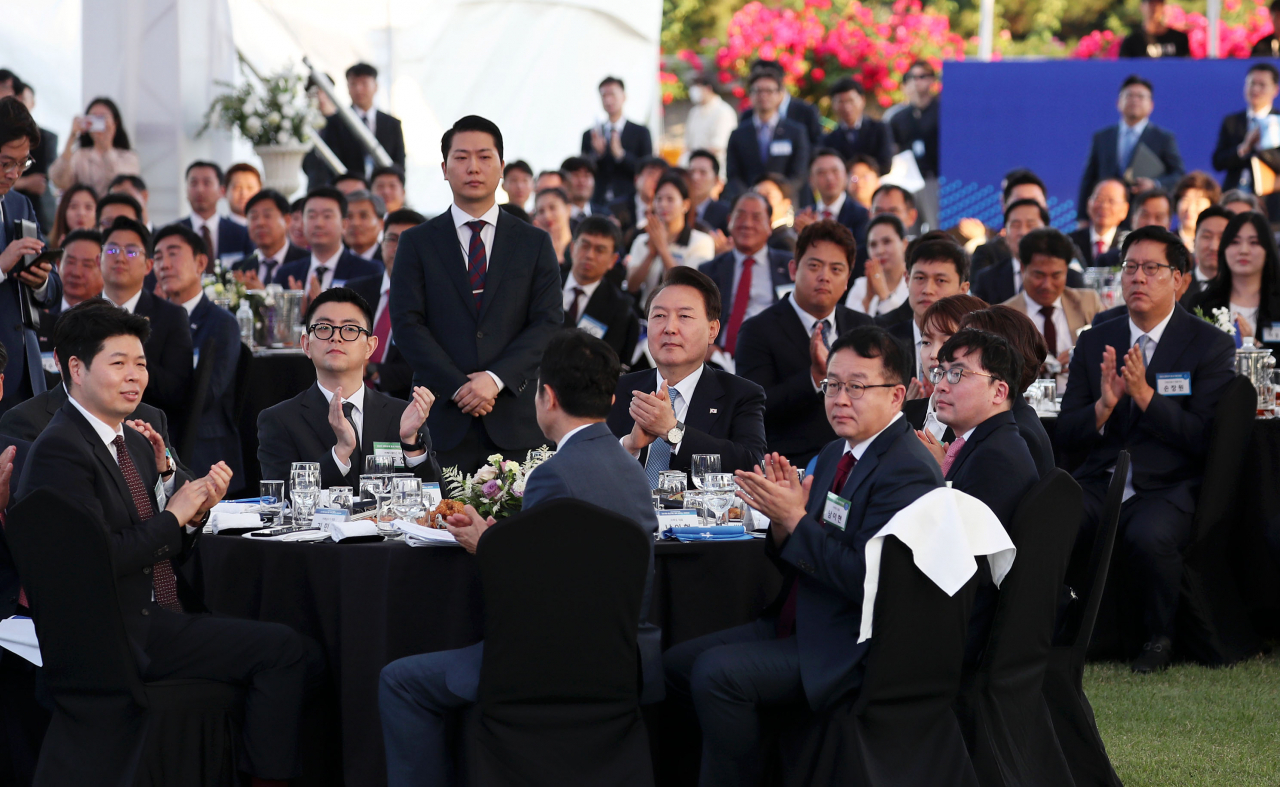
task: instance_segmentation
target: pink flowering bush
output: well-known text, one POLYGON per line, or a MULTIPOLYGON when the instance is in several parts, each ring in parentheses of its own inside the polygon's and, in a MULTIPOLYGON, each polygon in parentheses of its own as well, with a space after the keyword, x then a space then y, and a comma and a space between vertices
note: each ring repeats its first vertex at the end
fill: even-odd
MULTIPOLYGON (((1267 0, 1225 0, 1219 24, 1219 56, 1223 58, 1249 58, 1253 44, 1273 31, 1267 0)), ((1187 11, 1175 2, 1168 2, 1165 7, 1165 21, 1169 27, 1187 33, 1192 58, 1204 58, 1208 56, 1208 21, 1205 15, 1187 11)), ((1093 32, 1081 38, 1071 56, 1078 59, 1117 59, 1122 36, 1108 30, 1093 32)))

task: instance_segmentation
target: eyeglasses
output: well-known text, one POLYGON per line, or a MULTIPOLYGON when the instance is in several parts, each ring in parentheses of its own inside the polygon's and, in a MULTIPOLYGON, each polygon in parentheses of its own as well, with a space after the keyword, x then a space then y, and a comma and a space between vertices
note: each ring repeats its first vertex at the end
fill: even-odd
POLYGON ((1152 277, 1157 276, 1162 268, 1175 269, 1172 265, 1153 262, 1146 262, 1141 264, 1130 262, 1125 262, 1122 267, 1122 272, 1124 276, 1133 277, 1140 267, 1145 276, 1152 277))
POLYGON ((20 174, 26 171, 35 164, 35 159, 28 155, 24 160, 16 162, 0 162, 0 170, 6 175, 20 174))
POLYGON ((357 341, 361 335, 373 335, 369 330, 353 325, 336 326, 325 323, 319 323, 308 326, 309 332, 319 340, 329 340, 334 337, 335 329, 343 341, 357 341))
POLYGON ((144 255, 144 251, 137 247, 123 247, 113 244, 109 244, 103 247, 103 255, 108 257, 117 256, 123 254, 126 258, 131 260, 144 255))
POLYGON ((844 382, 837 380, 823 379, 819 384, 820 389, 827 398, 837 398, 841 391, 845 391, 852 400, 861 399, 868 388, 896 388, 898 384, 864 384, 853 382, 844 382))
POLYGON ((957 366, 947 369, 940 366, 934 366, 929 371, 930 381, 935 385, 941 382, 945 378, 950 385, 957 385, 965 374, 987 377, 991 379, 996 379, 994 375, 981 372, 968 370, 957 366))

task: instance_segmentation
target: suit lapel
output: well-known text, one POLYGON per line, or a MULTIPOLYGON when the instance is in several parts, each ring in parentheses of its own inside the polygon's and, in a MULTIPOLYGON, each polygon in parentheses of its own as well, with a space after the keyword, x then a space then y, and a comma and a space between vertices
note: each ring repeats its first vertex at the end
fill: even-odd
MULTIPOLYGON (((809 336, 806 335, 803 324, 793 305, 790 300, 791 295, 787 295, 774 306, 777 311, 779 326, 784 338, 788 339, 793 346, 793 350, 806 356, 809 352, 809 336)), ((838 323, 837 333, 841 332, 838 323)), ((837 314, 837 324, 840 316, 837 314)))
POLYGON ((953 477, 982 442, 997 429, 1004 424, 1013 422, 1012 411, 1007 411, 992 417, 978 426, 969 440, 967 440, 954 460, 947 477, 953 477))
POLYGON ((725 395, 715 370, 705 365, 702 373, 685 414, 685 422, 688 427, 698 429, 705 432, 709 432, 712 425, 717 419, 718 414, 712 412, 712 405, 725 395))
MULTIPOLYGON (((495 228, 491 255, 487 262, 484 290, 480 315, 481 321, 486 316, 492 305, 497 300, 498 288, 513 263, 515 254, 514 243, 511 238, 512 222, 517 221, 500 210, 495 228)), ((536 249, 529 249, 536 254, 536 249)))
MULTIPOLYGON (((474 318, 477 312, 468 276, 468 262, 463 253, 452 217, 452 210, 448 209, 440 218, 434 229, 436 233, 435 243, 442 252, 440 259, 445 274, 452 282, 459 293, 465 306, 474 318)), ((426 265, 431 265, 431 261, 427 260, 426 265)))
POLYGON ((81 433, 91 446, 93 454, 113 481, 121 499, 135 524, 141 521, 119 465, 97 433, 76 407, 68 402, 63 409, 69 414, 81 433))
POLYGON ((328 422, 328 404, 320 390, 318 383, 314 383, 303 396, 302 403, 302 414, 304 419, 312 429, 322 445, 332 444, 337 438, 328 422))

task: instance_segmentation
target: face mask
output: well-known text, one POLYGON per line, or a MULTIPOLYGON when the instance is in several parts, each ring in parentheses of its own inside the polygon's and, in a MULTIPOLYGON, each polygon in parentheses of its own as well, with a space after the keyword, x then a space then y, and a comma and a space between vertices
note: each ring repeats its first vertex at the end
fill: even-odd
POLYGON ((695 85, 690 87, 688 91, 690 100, 696 104, 700 104, 705 97, 705 88, 699 85, 695 85))

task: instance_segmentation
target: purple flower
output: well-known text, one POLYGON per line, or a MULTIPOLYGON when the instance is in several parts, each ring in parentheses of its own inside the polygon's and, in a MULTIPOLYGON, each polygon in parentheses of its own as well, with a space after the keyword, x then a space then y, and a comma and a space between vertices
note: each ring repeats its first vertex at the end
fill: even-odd
POLYGON ((495 479, 486 482, 482 488, 482 492, 485 497, 491 499, 495 499, 499 494, 501 487, 499 482, 495 479))

